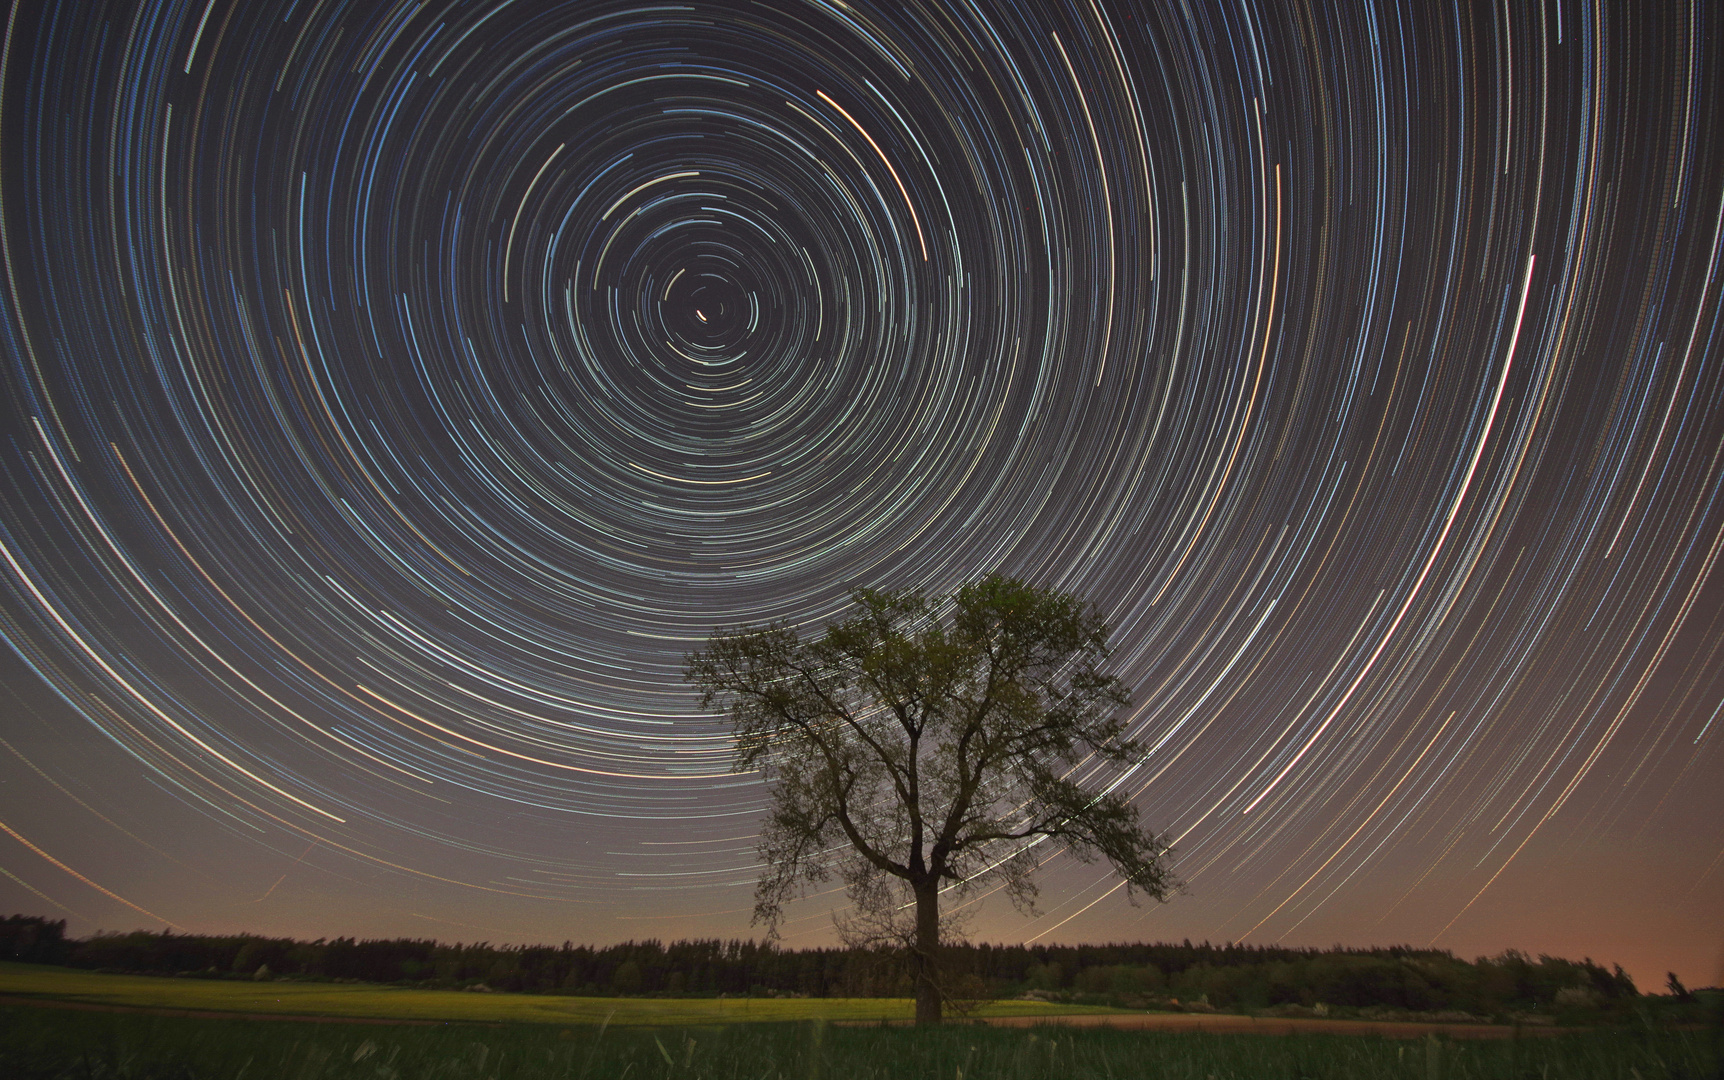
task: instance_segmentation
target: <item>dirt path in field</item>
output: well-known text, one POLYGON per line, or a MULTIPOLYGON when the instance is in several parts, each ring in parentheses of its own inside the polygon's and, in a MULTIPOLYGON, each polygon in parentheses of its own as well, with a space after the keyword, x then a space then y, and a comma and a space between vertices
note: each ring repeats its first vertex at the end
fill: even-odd
POLYGON ((1458 1039, 1500 1039, 1521 1036, 1555 1036, 1570 1030, 1549 1026, 1514 1026, 1484 1024, 1304 1018, 1253 1017, 1240 1015, 1155 1013, 1115 1014, 982 1018, 977 1021, 991 1026, 1030 1027, 1052 1024, 1082 1027, 1102 1026, 1135 1030, 1177 1031, 1222 1034, 1290 1035, 1295 1034, 1339 1034, 1407 1039, 1436 1034, 1458 1039))

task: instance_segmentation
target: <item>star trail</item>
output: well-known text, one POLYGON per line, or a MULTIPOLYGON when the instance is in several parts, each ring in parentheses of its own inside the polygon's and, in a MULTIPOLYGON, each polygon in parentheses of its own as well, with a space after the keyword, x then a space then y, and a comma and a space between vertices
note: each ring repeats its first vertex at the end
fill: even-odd
MULTIPOLYGON (((717 628, 781 618, 816 629, 861 585, 946 591, 995 569, 1090 597, 1110 623, 1141 760, 1087 779, 1133 795, 1149 824, 1172 835, 1189 893, 1162 908, 1132 908, 1105 869, 1047 851, 1042 914, 1028 921, 984 900, 983 939, 1427 943, 1471 953, 1518 947, 1623 961, 1642 983, 1724 981, 1724 626, 1724 157, 1720 11, 1707 5, 788 0, 650 5, 592 0, 14 0, 0 47, 0 320, 6 389, 0 427, 1 902, 96 927, 586 940, 748 934, 760 781, 730 772, 728 732, 682 681, 683 658, 717 628)), ((803 901, 786 927, 790 945, 827 941, 836 892, 803 901)))

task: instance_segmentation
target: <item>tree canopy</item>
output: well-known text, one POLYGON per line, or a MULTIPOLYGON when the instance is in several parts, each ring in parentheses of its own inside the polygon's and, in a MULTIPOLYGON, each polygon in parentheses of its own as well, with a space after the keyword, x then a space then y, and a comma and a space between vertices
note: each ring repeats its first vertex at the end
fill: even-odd
POLYGON ((688 679, 702 691, 702 706, 727 710, 737 740, 733 768, 764 771, 772 785, 772 804, 762 835, 755 918, 776 932, 787 903, 835 873, 847 888, 855 913, 839 924, 848 941, 893 942, 908 949, 916 977, 918 1023, 938 1021, 944 995, 939 959, 942 893, 958 900, 984 884, 998 884, 1020 909, 1034 905, 1036 868, 1051 841, 1083 861, 1105 858, 1134 891, 1162 900, 1178 886, 1168 867, 1166 841, 1140 824, 1138 809, 1115 789, 1093 785, 1143 753, 1125 734, 1126 686, 1099 668, 1108 659, 1107 624, 1080 598, 995 574, 946 596, 855 589, 853 613, 806 639, 784 622, 720 632, 688 660, 688 679))

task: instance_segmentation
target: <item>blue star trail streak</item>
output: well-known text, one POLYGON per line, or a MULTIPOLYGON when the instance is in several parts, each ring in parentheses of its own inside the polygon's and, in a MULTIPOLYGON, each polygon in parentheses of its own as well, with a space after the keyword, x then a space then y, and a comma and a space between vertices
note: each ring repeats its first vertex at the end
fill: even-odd
MULTIPOLYGON (((8 7, 0 63, 0 350, 0 635, 6 640, 0 901, 74 916, 74 930, 133 925, 561 940, 746 933, 761 785, 728 771, 728 738, 681 681, 682 658, 716 628, 778 618, 817 628, 855 584, 947 590, 993 569, 1092 597, 1112 625, 1142 760, 1088 779, 1127 792, 1172 837, 1190 894, 1156 910, 1130 908, 1106 872, 1048 850, 1042 915, 1023 922, 987 904, 982 936, 1064 940, 1174 937, 1567 949, 1711 980, 1724 884, 1724 574, 1724 101, 1723 14, 1714 5, 843 2, 637 4, 586 0, 45 0, 8 7)), ((800 907, 791 943, 823 941, 835 894, 800 907)))

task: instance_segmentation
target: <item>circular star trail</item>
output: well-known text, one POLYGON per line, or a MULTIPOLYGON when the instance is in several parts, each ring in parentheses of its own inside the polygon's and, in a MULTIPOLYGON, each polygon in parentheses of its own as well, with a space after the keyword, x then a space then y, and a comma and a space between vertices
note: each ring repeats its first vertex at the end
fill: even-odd
POLYGON ((424 909, 482 892, 526 938, 577 908, 596 923, 645 910, 698 922, 746 909, 761 787, 729 772, 726 732, 681 683, 682 658, 716 628, 780 618, 817 628, 857 585, 947 590, 994 569, 1089 596, 1110 621, 1143 760, 1090 780, 1125 789, 1173 837, 1192 896, 1153 914, 1121 907, 1105 874, 1049 852, 1046 914, 1000 934, 1156 937, 1169 925, 1247 941, 1351 933, 1364 912, 1399 908, 1394 935, 1443 943, 1531 853, 1596 835, 1669 834, 1686 884, 1716 893, 1718 836, 1692 824, 1719 779, 1724 350, 1719 343, 1724 196, 1717 13, 1699 5, 1635 13, 1583 5, 1313 10, 1270 4, 691 3, 54 0, 9 9, 0 78, 5 397, 0 609, 19 721, 4 864, 15 885, 62 907, 186 922, 268 918, 252 887, 312 872, 350 908, 405 888, 424 909), (168 879, 190 835, 227 853, 195 902, 168 879))

